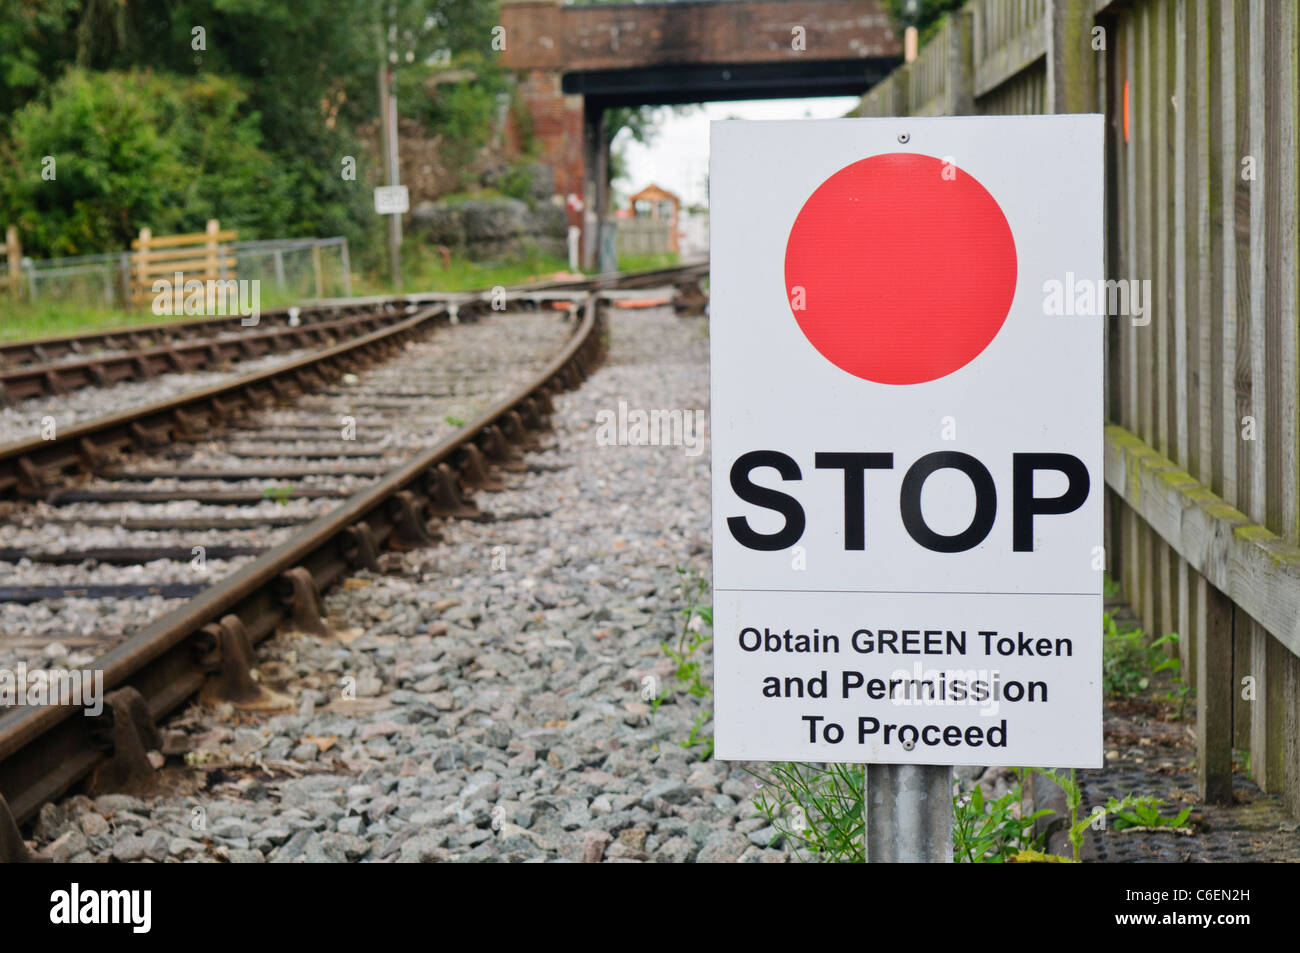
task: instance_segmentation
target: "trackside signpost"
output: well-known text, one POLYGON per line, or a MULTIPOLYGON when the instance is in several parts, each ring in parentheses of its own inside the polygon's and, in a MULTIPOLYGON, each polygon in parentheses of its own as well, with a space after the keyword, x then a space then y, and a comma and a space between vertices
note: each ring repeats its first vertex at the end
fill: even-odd
POLYGON ((1096 304, 1064 310, 1051 295, 1074 283, 1091 291, 1103 274, 1103 119, 1073 115, 713 123, 711 154, 711 330, 716 756, 722 759, 868 763, 868 859, 939 859, 948 848, 926 817, 950 817, 950 765, 1102 766, 1100 617, 1103 567, 1103 329, 1096 304))

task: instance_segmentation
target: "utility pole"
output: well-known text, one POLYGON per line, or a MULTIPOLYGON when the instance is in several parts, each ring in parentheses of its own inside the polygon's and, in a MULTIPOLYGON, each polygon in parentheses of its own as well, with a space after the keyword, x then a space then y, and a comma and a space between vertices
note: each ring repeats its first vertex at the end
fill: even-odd
MULTIPOLYGON (((389 187, 399 185, 397 105, 393 87, 393 72, 382 58, 378 72, 379 103, 385 168, 385 184, 389 187)), ((401 213, 389 214, 388 238, 391 275, 394 292, 400 292, 402 284, 400 249, 402 241, 401 213)))

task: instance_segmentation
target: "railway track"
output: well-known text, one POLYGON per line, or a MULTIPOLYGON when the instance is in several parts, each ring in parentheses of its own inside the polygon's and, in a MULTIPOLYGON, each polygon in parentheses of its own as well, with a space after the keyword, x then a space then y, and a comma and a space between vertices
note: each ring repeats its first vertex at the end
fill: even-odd
MULTIPOLYGON (((264 312, 253 327, 245 326, 243 316, 225 316, 0 343, 0 410, 37 397, 61 398, 84 388, 105 388, 124 382, 148 382, 165 373, 185 374, 286 353, 301 348, 320 347, 367 334, 419 308, 442 303, 463 304, 481 300, 485 292, 470 294, 443 294, 336 299, 264 312)), ((580 281, 553 281, 516 286, 506 293, 526 296, 578 289, 585 284, 580 281)), ((608 287, 616 280, 622 288, 632 279, 597 279, 596 287, 608 287)), ((702 302, 697 288, 687 292, 686 306, 702 302)))
MULTIPOLYGON (((9 369, 25 366, 50 364, 65 360, 79 360, 93 355, 146 349, 161 345, 180 344, 199 338, 210 338, 247 329, 240 314, 114 328, 102 331, 84 332, 6 342, 0 341, 0 368, 9 369)), ((382 306, 389 298, 359 298, 334 301, 317 305, 262 311, 258 326, 265 328, 288 327, 293 321, 305 325, 333 320, 350 311, 357 312, 382 306)))
MULTIPOLYGON (((186 373, 282 353, 306 347, 319 347, 377 330, 399 313, 393 304, 362 307, 338 307, 330 310, 336 315, 325 320, 326 308, 307 313, 315 320, 296 317, 263 328, 260 318, 257 327, 230 326, 224 321, 215 326, 200 326, 192 338, 174 335, 134 335, 130 341, 148 346, 119 347, 89 354, 73 352, 61 359, 20 363, 13 367, 0 366, 0 407, 12 406, 21 401, 40 396, 62 397, 82 388, 104 388, 126 381, 149 381, 166 372, 186 373), (220 329, 218 334, 201 333, 220 329)), ((108 341, 124 344, 110 335, 108 341)))
POLYGON ((704 266, 508 290, 509 312, 493 311, 491 297, 474 295, 436 304, 416 297, 365 303, 402 316, 351 340, 190 393, 65 429, 53 438, 0 447, 0 502, 11 528, 0 548, 0 562, 9 564, 0 604, 22 614, 27 641, 11 639, 0 665, 24 663, 24 650, 103 673, 103 713, 87 718, 76 704, 23 707, 0 716, 0 860, 27 858, 16 828, 44 804, 86 780, 94 790, 125 788, 154 772, 146 753, 157 747, 157 721, 197 692, 253 707, 267 702, 250 673, 253 646, 281 627, 322 634, 321 593, 354 568, 381 569, 387 553, 429 545, 442 518, 488 519, 470 494, 499 486, 497 470, 522 468, 519 451, 545 423, 552 394, 578 383, 600 355, 603 295, 668 284, 686 287, 684 308, 693 307, 704 266), (96 619, 85 633, 74 632, 61 616, 96 619))

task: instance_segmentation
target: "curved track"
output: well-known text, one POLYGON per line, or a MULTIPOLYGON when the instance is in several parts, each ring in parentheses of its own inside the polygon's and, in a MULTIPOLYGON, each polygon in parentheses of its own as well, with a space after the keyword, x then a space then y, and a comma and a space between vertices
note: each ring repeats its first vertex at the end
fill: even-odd
MULTIPOLYGON (((119 642, 94 661, 108 693, 102 715, 91 718, 74 705, 22 708, 0 717, 0 860, 27 858, 15 825, 86 778, 104 790, 127 785, 152 771, 145 753, 157 746, 156 721, 199 691, 256 708, 262 692, 250 675, 252 646, 286 624, 301 631, 324 632, 320 594, 354 567, 378 568, 383 550, 405 550, 434 542, 438 518, 479 516, 468 494, 494 485, 493 468, 518 468, 518 446, 545 425, 554 392, 578 384, 601 355, 602 290, 677 285, 691 308, 705 265, 612 277, 537 289, 511 289, 507 297, 515 307, 550 307, 568 300, 577 314, 562 350, 510 390, 440 441, 392 464, 343 464, 371 482, 356 491, 290 489, 285 497, 342 499, 269 549, 235 554, 250 557, 242 566, 119 642)), ((490 296, 476 295, 428 308, 361 337, 281 366, 62 432, 56 439, 0 447, 0 498, 106 502, 113 494, 79 486, 93 476, 122 479, 127 467, 178 441, 194 442, 229 431, 264 405, 294 403, 395 355, 423 335, 491 310, 490 296)), ((263 503, 266 497, 253 490, 203 490, 214 502, 263 503)), ((139 553, 97 553, 100 564, 130 563, 139 553)), ((289 474, 281 467, 233 475, 266 480, 289 474)), ((161 490, 156 499, 195 498, 195 490, 161 490)), ((148 490, 130 489, 121 498, 149 499, 148 490)), ((170 480, 213 476, 162 471, 170 480)), ((137 480, 157 479, 161 471, 145 470, 137 480)), ((310 479, 308 463, 292 473, 310 479)), ((419 307, 418 299, 401 299, 404 308, 419 307)), ((261 526, 268 521, 256 517, 243 522, 261 526)))

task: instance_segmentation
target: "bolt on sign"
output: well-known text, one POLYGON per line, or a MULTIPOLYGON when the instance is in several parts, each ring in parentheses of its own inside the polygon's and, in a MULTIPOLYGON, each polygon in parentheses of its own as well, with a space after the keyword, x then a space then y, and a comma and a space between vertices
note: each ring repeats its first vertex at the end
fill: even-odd
POLYGON ((1075 116, 714 122, 711 161, 711 323, 716 755, 721 759, 943 764, 1101 765, 1101 604, 1103 553, 1103 328, 1100 318, 1045 309, 1043 288, 1070 275, 1103 276, 1103 117, 1075 116))

